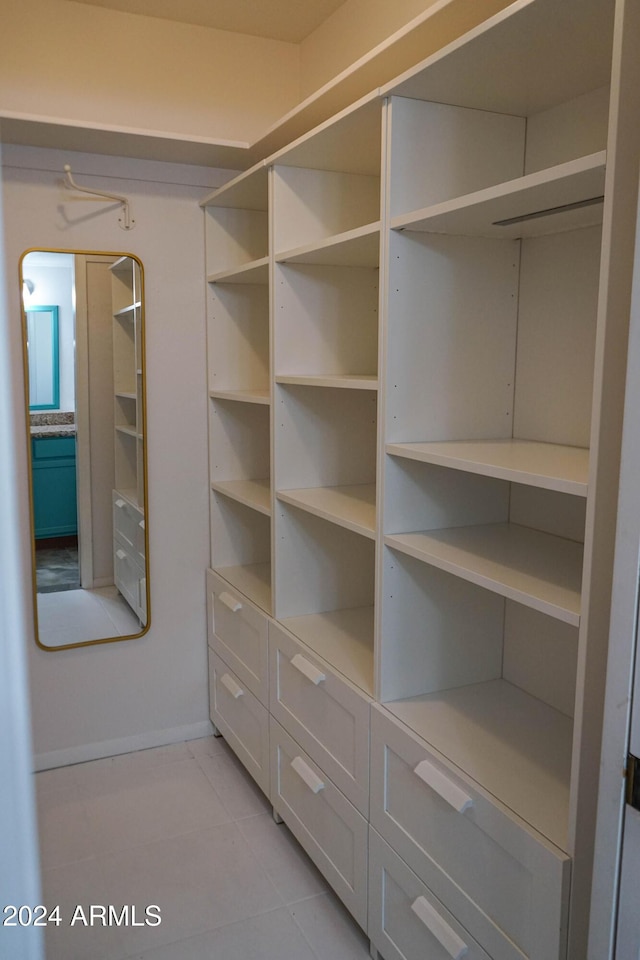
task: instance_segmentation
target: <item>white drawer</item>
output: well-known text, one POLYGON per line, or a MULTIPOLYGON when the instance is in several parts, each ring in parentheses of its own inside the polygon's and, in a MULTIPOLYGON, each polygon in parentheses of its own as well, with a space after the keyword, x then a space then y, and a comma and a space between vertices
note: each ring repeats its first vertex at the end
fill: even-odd
POLYGON ((269 796, 269 718, 267 710, 243 685, 241 681, 210 648, 209 654, 210 706, 211 720, 266 795, 269 796))
POLYGON ((366 929, 367 907, 367 822, 324 773, 273 718, 271 718, 272 794, 273 806, 361 926, 366 929))
POLYGON ((268 694, 268 617, 242 595, 209 569, 207 573, 208 642, 233 670, 248 689, 268 708, 268 694))
POLYGON ((369 939, 386 960, 463 960, 490 960, 489 956, 441 903, 375 831, 372 827, 369 836, 369 939))
POLYGON ((113 525, 114 535, 120 542, 129 551, 140 566, 145 566, 145 542, 144 515, 142 511, 120 495, 117 491, 113 491, 113 525))
POLYGON ((476 789, 470 781, 452 771, 451 766, 378 704, 372 710, 371 795, 371 823, 478 942, 496 960, 557 960, 565 956, 570 859, 509 811, 476 789))
POLYGON ((144 569, 139 566, 135 559, 135 554, 127 548, 125 548, 119 540, 114 539, 114 581, 115 585, 134 611, 136 615, 146 622, 146 582, 144 569))
POLYGON ((364 816, 368 818, 369 798, 369 744, 370 700, 347 681, 337 676, 324 661, 312 654, 305 646, 272 622, 269 627, 270 693, 270 712, 306 751, 364 816))

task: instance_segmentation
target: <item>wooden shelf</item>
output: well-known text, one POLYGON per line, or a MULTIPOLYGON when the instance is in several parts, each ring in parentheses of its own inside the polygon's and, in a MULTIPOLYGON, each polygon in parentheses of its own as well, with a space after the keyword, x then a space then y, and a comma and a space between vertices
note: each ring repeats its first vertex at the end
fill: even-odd
POLYGON ((130 400, 137 401, 137 394, 134 392, 116 391, 114 395, 119 398, 127 399, 130 400))
POLYGON ((118 433, 138 439, 142 439, 142 433, 138 431, 135 427, 132 427, 124 425, 115 425, 115 429, 118 433))
POLYGON ((381 88, 382 97, 400 96, 518 116, 530 116, 608 84, 611 74, 611 58, 614 5, 596 0, 536 0, 536 3, 511 3, 506 8, 455 39, 381 88))
POLYGON ((378 382, 377 378, 364 375, 336 375, 284 375, 274 377, 277 384, 333 388, 367 390, 378 391, 378 382))
POLYGON ((386 703, 385 708, 403 722, 486 790, 563 850, 568 850, 568 816, 572 737, 572 720, 506 681, 498 679, 401 701, 386 703))
POLYGON ((245 403, 264 405, 270 405, 270 395, 268 390, 222 390, 210 391, 209 395, 211 399, 218 400, 227 400, 245 403))
POLYGON ((303 616, 283 619, 280 623, 288 630, 357 686, 369 695, 373 697, 373 646, 374 616, 372 607, 365 607, 331 611, 303 616))
POLYGON ((385 451, 390 455, 432 464, 583 497, 587 495, 589 460, 589 449, 515 439, 489 441, 462 441, 388 444, 385 451))
POLYGON ((121 273, 123 276, 128 277, 131 271, 131 258, 126 255, 122 255, 107 268, 113 273, 121 273))
POLYGON ((440 569, 574 626, 578 626, 580 618, 580 596, 583 548, 581 544, 514 524, 500 523, 385 536, 385 543, 390 547, 440 569))
POLYGON ((317 242, 277 253, 275 258, 277 262, 299 263, 325 265, 377 267, 379 263, 380 221, 375 222, 329 237, 317 242))
POLYGON ((269 257, 265 256, 256 260, 251 261, 230 269, 207 275, 207 281, 210 283, 228 283, 243 284, 264 285, 268 284, 269 278, 269 257))
POLYGON ((130 319, 134 317, 136 310, 140 308, 141 304, 140 302, 135 302, 120 309, 113 314, 114 318, 121 319, 130 319))
POLYGON ((215 572, 268 614, 271 615, 272 608, 271 601, 271 566, 269 562, 238 566, 219 567, 215 568, 215 572))
POLYGON ((266 211, 268 198, 268 168, 261 162, 232 179, 206 196, 200 203, 200 207, 221 207, 250 210, 266 211))
POLYGON ((375 539, 375 511, 376 489, 375 484, 365 484, 277 491, 276 497, 280 500, 371 539, 375 539))
POLYGON ((306 133, 289 142, 269 158, 268 163, 319 170, 380 176, 380 156, 382 105, 376 89, 372 91, 358 101, 353 101, 344 109, 316 127, 310 134, 306 133))
POLYGON ((453 235, 478 236, 507 239, 545 235, 602 223, 603 202, 577 208, 570 206, 603 197, 606 153, 602 151, 597 153, 451 200, 391 218, 392 229, 453 235), (517 222, 501 224, 497 222, 525 217, 517 222))
POLYGON ((261 513, 270 516, 271 512, 270 479, 218 481, 211 481, 211 489, 216 492, 256 510, 261 513))

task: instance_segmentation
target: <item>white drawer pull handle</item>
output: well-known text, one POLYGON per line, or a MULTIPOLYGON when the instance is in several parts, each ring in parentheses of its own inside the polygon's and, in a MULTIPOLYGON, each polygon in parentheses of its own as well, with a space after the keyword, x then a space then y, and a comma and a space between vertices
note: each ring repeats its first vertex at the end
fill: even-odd
POLYGON ((233 613, 235 613, 242 609, 242 605, 240 601, 228 592, 221 592, 218 599, 233 613))
POLYGON ((464 942, 446 922, 424 896, 419 896, 410 907, 424 925, 438 941, 453 960, 461 960, 468 954, 468 946, 464 942))
POLYGON ((291 763, 292 768, 314 794, 318 794, 325 786, 324 782, 319 778, 299 755, 291 763))
POLYGON ((126 558, 126 553, 124 550, 120 549, 116 552, 116 557, 120 560, 122 560, 126 558))
POLYGON ((315 685, 317 685, 326 680, 326 675, 322 672, 303 656, 297 653, 291 660, 291 665, 301 673, 315 685))
POLYGON ((459 813, 463 813, 473 806, 473 799, 454 783, 447 778, 438 768, 427 760, 423 760, 414 768, 414 773, 437 793, 459 813))
POLYGON ((119 508, 123 508, 125 505, 125 501, 121 499, 117 499, 114 504, 119 508))
POLYGON ((228 691, 234 699, 238 699, 244 692, 242 688, 238 685, 228 673, 226 673, 221 677, 220 682, 228 691))

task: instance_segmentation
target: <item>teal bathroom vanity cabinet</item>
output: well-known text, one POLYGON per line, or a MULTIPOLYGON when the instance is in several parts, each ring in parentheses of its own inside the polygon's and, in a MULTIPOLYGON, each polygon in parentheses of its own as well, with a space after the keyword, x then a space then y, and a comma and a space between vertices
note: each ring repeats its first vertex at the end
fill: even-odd
POLYGON ((77 534, 76 479, 76 467, 75 436, 57 436, 53 437, 32 437, 32 471, 35 538, 39 539, 77 534))

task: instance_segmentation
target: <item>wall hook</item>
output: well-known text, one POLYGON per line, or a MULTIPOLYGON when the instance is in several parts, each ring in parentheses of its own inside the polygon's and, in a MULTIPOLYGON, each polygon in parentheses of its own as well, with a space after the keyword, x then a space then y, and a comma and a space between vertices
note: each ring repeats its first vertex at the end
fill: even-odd
POLYGON ((66 163, 64 167, 65 175, 65 184, 69 188, 96 198, 115 201, 121 204, 123 208, 122 216, 119 217, 119 222, 121 227, 126 230, 132 229, 135 224, 135 220, 131 217, 130 204, 128 198, 103 191, 80 186, 73 179, 70 165, 66 163))

